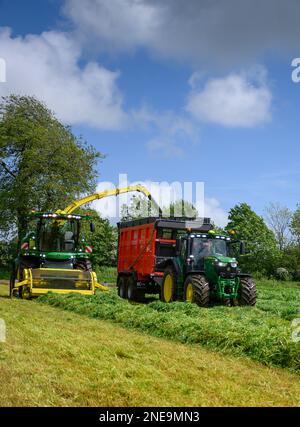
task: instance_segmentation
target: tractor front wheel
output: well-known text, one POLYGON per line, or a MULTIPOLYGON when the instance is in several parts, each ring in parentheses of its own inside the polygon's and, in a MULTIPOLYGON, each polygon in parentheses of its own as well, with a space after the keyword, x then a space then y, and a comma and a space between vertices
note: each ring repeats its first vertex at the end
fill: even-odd
POLYGON ((255 283, 252 278, 248 277, 242 277, 240 280, 240 293, 239 304, 242 305, 247 305, 254 306, 256 303, 256 287, 255 283))
POLYGON ((185 281, 184 288, 184 297, 185 301, 191 302, 196 304, 202 307, 207 307, 209 304, 209 299, 210 293, 209 284, 205 277, 200 275, 189 275, 185 281))

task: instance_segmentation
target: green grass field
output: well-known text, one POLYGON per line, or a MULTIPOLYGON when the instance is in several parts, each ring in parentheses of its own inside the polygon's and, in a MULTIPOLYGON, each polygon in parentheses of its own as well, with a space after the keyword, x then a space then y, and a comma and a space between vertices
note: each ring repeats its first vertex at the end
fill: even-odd
POLYGON ((178 302, 167 305, 150 297, 148 304, 133 304, 118 297, 114 288, 107 293, 99 292, 94 296, 86 297, 79 295, 59 295, 51 294, 41 297, 38 301, 91 317, 113 321, 129 329, 135 329, 152 335, 177 341, 187 344, 200 344, 206 347, 228 354, 239 356, 247 356, 264 364, 283 367, 300 372, 300 344, 293 342, 291 338, 292 330, 291 320, 300 315, 300 286, 296 284, 280 284, 276 282, 264 281, 258 285, 258 301, 256 307, 235 307, 215 306, 211 308, 200 308, 194 304, 178 302))
POLYGON ((298 373, 300 345, 290 342, 291 318, 297 313, 300 287, 295 284, 278 285, 274 282, 260 282, 259 287, 259 296, 257 308, 240 308, 214 307, 210 309, 201 309, 190 304, 179 303, 166 305, 154 300, 145 305, 131 304, 118 298, 114 290, 91 297, 50 295, 39 300, 27 301, 7 298, 7 285, 0 285, 0 315, 7 323, 7 342, 0 344, 0 399, 3 406, 25 405, 32 406, 93 406, 140 406, 145 405, 164 406, 253 406, 300 406, 300 377, 298 373), (56 305, 67 310, 59 309, 48 304, 56 305))

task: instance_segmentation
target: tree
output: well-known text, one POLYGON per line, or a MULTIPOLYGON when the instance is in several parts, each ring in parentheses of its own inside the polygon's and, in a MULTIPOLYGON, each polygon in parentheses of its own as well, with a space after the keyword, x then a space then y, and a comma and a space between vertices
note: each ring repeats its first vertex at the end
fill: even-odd
POLYGON ((98 266, 100 267, 105 266, 115 266, 117 258, 117 245, 118 237, 117 228, 111 225, 107 219, 101 218, 97 211, 89 209, 82 209, 75 211, 86 216, 88 214, 92 216, 95 227, 93 234, 90 230, 88 221, 82 221, 82 233, 91 245, 93 249, 91 260, 93 267, 98 266))
POLYGON ((283 206, 278 203, 271 203, 265 208, 266 216, 266 220, 268 224, 274 233, 281 252, 288 242, 289 238, 289 229, 292 217, 292 212, 288 208, 283 206))
POLYGON ((242 203, 234 206, 229 212, 229 222, 225 229, 229 232, 234 229, 237 240, 243 240, 246 242, 248 255, 240 257, 240 264, 245 269, 253 272, 257 271, 262 273, 273 274, 275 265, 278 260, 279 252, 274 234, 266 225, 262 217, 258 216, 247 203, 242 203))
POLYGON ((169 206, 163 208, 163 215, 167 217, 182 217, 195 218, 199 215, 197 210, 192 203, 189 202, 182 199, 171 203, 170 204, 169 206))
POLYGON ((80 195, 94 190, 97 175, 96 166, 102 155, 91 146, 86 143, 80 138, 75 137, 70 128, 61 124, 46 106, 33 97, 19 96, 2 97, 0 104, 0 223, 1 236, 5 233, 10 235, 18 233, 19 237, 26 231, 26 217, 31 208, 41 211, 54 210, 65 207, 65 205, 80 195))
POLYGON ((293 214, 291 219, 290 228, 292 234, 295 238, 299 246, 300 244, 300 205, 297 205, 297 209, 296 210, 293 214))
POLYGON ((158 216, 157 208, 153 202, 148 200, 145 196, 139 195, 137 196, 133 195, 130 201, 129 205, 123 204, 121 208, 121 221, 131 220, 133 219, 144 218, 150 216, 158 216))
MULTIPOLYGON (((133 196, 129 205, 123 204, 121 210, 121 221, 133 219, 144 218, 150 216, 158 216, 157 207, 147 199, 145 197, 138 195, 140 196, 133 196)), ((182 200, 177 200, 169 205, 162 208, 162 215, 165 217, 183 217, 196 218, 198 215, 196 208, 189 202, 182 200)))

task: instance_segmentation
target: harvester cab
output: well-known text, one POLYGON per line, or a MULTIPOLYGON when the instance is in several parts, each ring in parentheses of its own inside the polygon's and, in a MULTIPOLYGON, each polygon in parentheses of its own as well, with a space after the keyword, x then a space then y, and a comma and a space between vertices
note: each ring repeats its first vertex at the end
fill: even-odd
MULTIPOLYGON (((256 291, 254 282, 249 274, 242 273, 238 266, 237 259, 233 256, 234 248, 238 243, 240 246, 240 254, 244 254, 244 244, 234 239, 228 235, 220 235, 215 233, 213 229, 206 233, 200 233, 190 232, 178 239, 176 247, 176 256, 173 262, 175 274, 172 278, 168 269, 165 275, 162 288, 163 293, 166 286, 174 280, 174 276, 177 276, 177 286, 181 291, 184 300, 196 303, 201 306, 208 306, 211 301, 221 302, 227 305, 254 305, 256 301, 256 291)), ((166 288, 166 294, 170 294, 167 290, 166 288)))

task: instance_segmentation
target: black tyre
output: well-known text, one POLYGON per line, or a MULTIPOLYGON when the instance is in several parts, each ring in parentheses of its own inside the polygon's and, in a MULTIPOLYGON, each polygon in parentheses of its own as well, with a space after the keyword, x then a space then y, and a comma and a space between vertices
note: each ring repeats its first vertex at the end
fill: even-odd
POLYGON ((201 275, 189 275, 186 279, 184 285, 184 300, 194 303, 202 307, 206 307, 209 305, 210 295, 210 291, 209 284, 205 277, 201 275))
POLYGON ((127 296, 129 300, 133 301, 140 302, 144 299, 145 295, 145 294, 142 289, 137 288, 137 284, 135 279, 133 277, 129 277, 127 283, 127 296))
POLYGON ((13 289, 15 285, 16 276, 16 272, 15 267, 14 267, 11 273, 10 278, 10 295, 11 299, 14 295, 14 294, 16 291, 14 293, 13 289))
POLYGON ((127 277, 125 276, 119 276, 117 284, 118 288, 118 294, 120 298, 127 299, 127 277))
POLYGON ((88 259, 84 260, 78 260, 74 266, 75 268, 80 270, 92 272, 92 265, 90 260, 88 259))
POLYGON ((242 305, 247 305, 254 306, 256 303, 256 287, 255 283, 252 278, 248 277, 242 277, 240 280, 240 293, 239 304, 242 305))
POLYGON ((167 267, 164 273, 161 289, 160 296, 161 301, 168 303, 172 302, 176 300, 176 279, 174 271, 171 267, 167 267))

